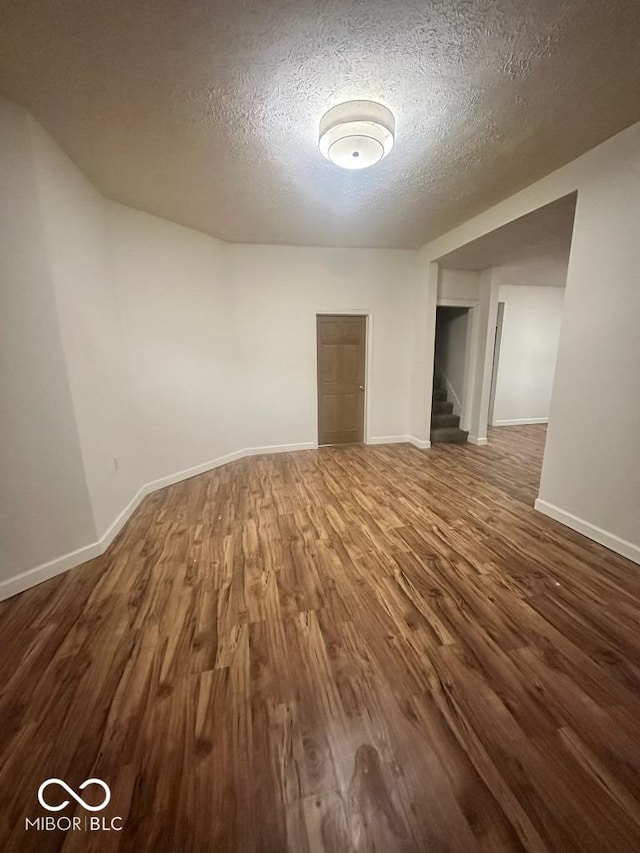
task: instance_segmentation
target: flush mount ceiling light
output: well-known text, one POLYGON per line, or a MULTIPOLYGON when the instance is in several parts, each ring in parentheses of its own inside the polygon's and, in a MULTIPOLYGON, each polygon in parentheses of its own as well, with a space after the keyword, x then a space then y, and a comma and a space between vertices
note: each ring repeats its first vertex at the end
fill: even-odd
POLYGON ((350 101, 336 106, 325 113, 320 122, 319 145, 320 151, 329 161, 343 168, 353 170, 366 168, 380 162, 391 150, 394 143, 395 120, 392 111, 380 104, 369 101, 350 101))

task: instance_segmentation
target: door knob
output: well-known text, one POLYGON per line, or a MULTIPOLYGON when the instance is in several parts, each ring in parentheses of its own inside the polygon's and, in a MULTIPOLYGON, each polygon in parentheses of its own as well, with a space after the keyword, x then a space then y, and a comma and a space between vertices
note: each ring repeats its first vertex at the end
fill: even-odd
POLYGON ((359 388, 362 391, 366 390, 364 389, 364 385, 360 385, 359 388))

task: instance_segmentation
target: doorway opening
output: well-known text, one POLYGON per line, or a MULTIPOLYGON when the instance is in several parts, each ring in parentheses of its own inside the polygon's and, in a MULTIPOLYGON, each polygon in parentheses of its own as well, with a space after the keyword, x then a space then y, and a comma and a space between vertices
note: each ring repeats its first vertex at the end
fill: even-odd
MULTIPOLYGON (((467 375, 472 383, 468 442, 480 445, 517 439, 536 446, 542 459, 546 437, 546 425, 552 416, 556 357, 558 351, 577 195, 573 192, 450 251, 437 260, 437 304, 473 305, 474 329, 472 344, 474 367, 467 375)), ((442 346, 438 340, 439 308, 436 317, 435 365, 442 364, 442 346)), ((446 375, 447 400, 455 401, 454 390, 462 404, 459 391, 446 375)), ((466 428, 461 416, 460 428, 466 428)))
POLYGON ((472 311, 471 307, 445 306, 438 306, 436 310, 436 320, 434 362, 434 375, 430 438, 431 442, 466 443, 469 431, 465 428, 468 417, 468 401, 469 385, 468 376, 472 311))
POLYGON ((367 315, 318 314, 316 318, 317 330, 317 386, 318 446, 342 444, 360 443, 365 440, 365 389, 367 334, 367 315))

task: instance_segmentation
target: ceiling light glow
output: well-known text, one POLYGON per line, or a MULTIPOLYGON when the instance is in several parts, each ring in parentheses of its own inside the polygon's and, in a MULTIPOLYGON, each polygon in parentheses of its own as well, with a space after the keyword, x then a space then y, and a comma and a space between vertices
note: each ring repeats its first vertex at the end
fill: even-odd
POLYGON ((324 157, 341 168, 352 170, 360 170, 371 166, 381 161, 392 149, 394 143, 395 121, 392 111, 380 104, 369 101, 350 101, 336 106, 325 113, 320 122, 319 135, 319 148, 324 157))

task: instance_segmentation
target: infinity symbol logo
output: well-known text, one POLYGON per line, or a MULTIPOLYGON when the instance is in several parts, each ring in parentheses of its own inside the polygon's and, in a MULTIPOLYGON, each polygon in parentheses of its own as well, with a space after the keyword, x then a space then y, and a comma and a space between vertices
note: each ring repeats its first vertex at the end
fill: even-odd
POLYGON ((50 805, 44 798, 44 792, 50 785, 57 785, 62 788, 86 810, 94 812, 104 809, 110 801, 111 795, 109 786, 103 781, 97 778, 91 778, 86 780, 79 786, 79 790, 83 791, 87 786, 94 784, 99 786, 103 789, 105 796, 104 801, 99 806, 93 806, 88 804, 72 789, 61 779, 57 778, 51 778, 44 781, 39 787, 37 796, 40 803, 44 808, 50 811, 56 812, 61 810, 68 806, 70 801, 68 799, 57 805, 50 805))

